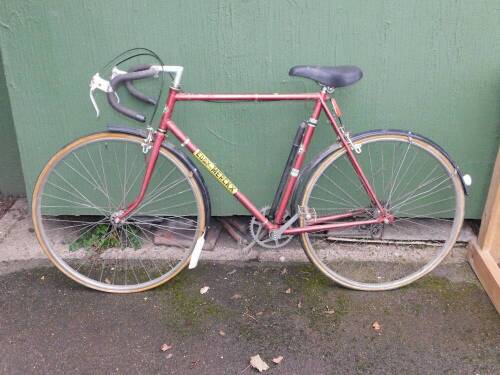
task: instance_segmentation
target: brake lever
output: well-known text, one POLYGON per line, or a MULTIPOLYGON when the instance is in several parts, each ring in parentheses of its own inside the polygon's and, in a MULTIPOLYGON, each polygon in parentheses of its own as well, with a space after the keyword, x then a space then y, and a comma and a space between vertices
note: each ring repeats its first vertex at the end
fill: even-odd
MULTIPOLYGON (((113 92, 119 104, 120 100, 116 92, 111 88, 110 82, 100 77, 99 73, 96 73, 91 79, 89 86, 90 86, 90 90, 89 94, 90 100, 96 112, 96 116, 98 119, 100 115, 100 111, 94 96, 94 90, 98 89, 106 93, 113 92)), ((122 73, 117 73, 120 74, 122 73)))
POLYGON ((90 100, 96 112, 96 118, 99 118, 100 115, 100 111, 95 99, 94 96, 93 91, 94 93, 95 88, 91 88, 93 87, 91 86, 89 94, 90 98, 90 100))

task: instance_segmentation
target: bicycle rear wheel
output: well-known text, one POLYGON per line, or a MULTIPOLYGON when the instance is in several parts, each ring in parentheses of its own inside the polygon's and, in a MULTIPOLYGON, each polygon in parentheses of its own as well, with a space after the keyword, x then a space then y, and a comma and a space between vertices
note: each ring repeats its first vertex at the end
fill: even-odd
MULTIPOLYGON (((357 290, 389 290, 411 283, 434 269, 446 256, 456 242, 464 217, 464 194, 459 175, 446 156, 433 145, 420 138, 396 132, 385 131, 364 136, 354 142, 362 147, 362 153, 355 156, 382 204, 396 218, 393 223, 358 226, 315 233, 304 233, 300 236, 303 248, 311 261, 328 277, 341 285, 357 290)), ((316 214, 316 218, 355 211, 354 220, 364 220, 375 218, 379 214, 363 188, 347 156, 345 149, 341 148, 334 151, 319 163, 306 182, 300 202, 301 206, 316 214)), ((309 224, 304 216, 300 220, 301 227, 309 224)))
POLYGON ((142 151, 142 139, 131 135, 112 133, 98 133, 79 139, 65 147, 52 157, 41 173, 34 189, 32 204, 32 213, 36 235, 46 255, 61 271, 74 280, 90 288, 108 292, 123 293, 143 291, 157 286, 171 279, 187 265, 197 240, 205 232, 205 210, 201 190, 189 169, 169 150, 161 148, 149 187, 141 204, 123 223, 115 225, 112 218, 134 200, 139 192, 147 164, 147 157, 142 151))

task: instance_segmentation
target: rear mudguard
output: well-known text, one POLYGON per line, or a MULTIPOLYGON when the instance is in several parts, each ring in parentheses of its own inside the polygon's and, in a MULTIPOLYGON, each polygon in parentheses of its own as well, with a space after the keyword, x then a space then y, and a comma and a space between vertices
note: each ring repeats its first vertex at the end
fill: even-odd
MULTIPOLYGON (((302 196, 305 185, 313 171, 318 167, 318 165, 330 155, 341 147, 340 143, 335 143, 321 152, 311 160, 301 172, 299 176, 299 180, 293 194, 291 201, 291 208, 292 214, 295 214, 299 201, 302 196)), ((460 178, 465 195, 469 195, 468 194, 462 173, 456 163, 444 149, 433 141, 426 137, 409 131, 388 129, 384 130, 371 130, 357 134, 351 137, 354 142, 365 137, 377 134, 391 134, 404 135, 414 139, 418 139, 427 142, 437 149, 448 159, 455 169, 460 177, 460 178)))
MULTIPOLYGON (((201 191, 205 207, 205 216, 206 228, 209 228, 211 215, 211 205, 209 193, 203 178, 201 174, 191 159, 187 155, 172 144, 168 142, 164 141, 162 146, 171 152, 191 171, 201 191)), ((146 130, 125 127, 118 125, 108 125, 107 129, 110 132, 117 133, 121 133, 133 135, 143 138, 146 138, 147 134, 146 130)))

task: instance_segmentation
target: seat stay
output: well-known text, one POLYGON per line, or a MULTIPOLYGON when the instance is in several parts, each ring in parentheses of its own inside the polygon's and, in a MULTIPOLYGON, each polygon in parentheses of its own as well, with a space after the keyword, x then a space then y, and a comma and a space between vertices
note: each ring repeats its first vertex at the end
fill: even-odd
POLYGON ((359 179, 364 189, 368 195, 371 201, 374 205, 382 214, 385 210, 378 198, 375 191, 368 180, 356 158, 353 150, 343 131, 342 132, 340 128, 336 121, 334 116, 328 107, 325 100, 321 99, 322 104, 322 108, 326 115, 343 147, 346 151, 347 156, 359 179))

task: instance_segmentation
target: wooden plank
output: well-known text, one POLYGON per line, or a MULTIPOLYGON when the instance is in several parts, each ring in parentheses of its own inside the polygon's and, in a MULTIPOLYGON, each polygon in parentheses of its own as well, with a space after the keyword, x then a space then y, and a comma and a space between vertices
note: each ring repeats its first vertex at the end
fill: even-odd
POLYGON ((247 233, 241 231, 239 227, 241 226, 236 224, 235 225, 235 221, 230 219, 231 218, 223 217, 219 217, 217 220, 221 223, 224 228, 233 239, 240 245, 245 245, 249 243, 249 241, 247 237, 247 233))
POLYGON ((482 218, 480 231, 478 239, 478 243, 481 249, 489 251, 497 263, 500 259, 500 150, 498 152, 489 190, 482 218))
POLYGON ((497 154, 496 161, 485 206, 479 235, 477 240, 471 241, 468 256, 469 262, 474 270, 495 307, 500 315, 500 268, 498 263, 500 256, 500 150, 497 154))
POLYGON ((470 243, 470 250, 468 254, 468 260, 482 284, 486 292, 490 298, 498 313, 500 314, 500 269, 491 254, 491 253, 480 248, 476 240, 470 243))

